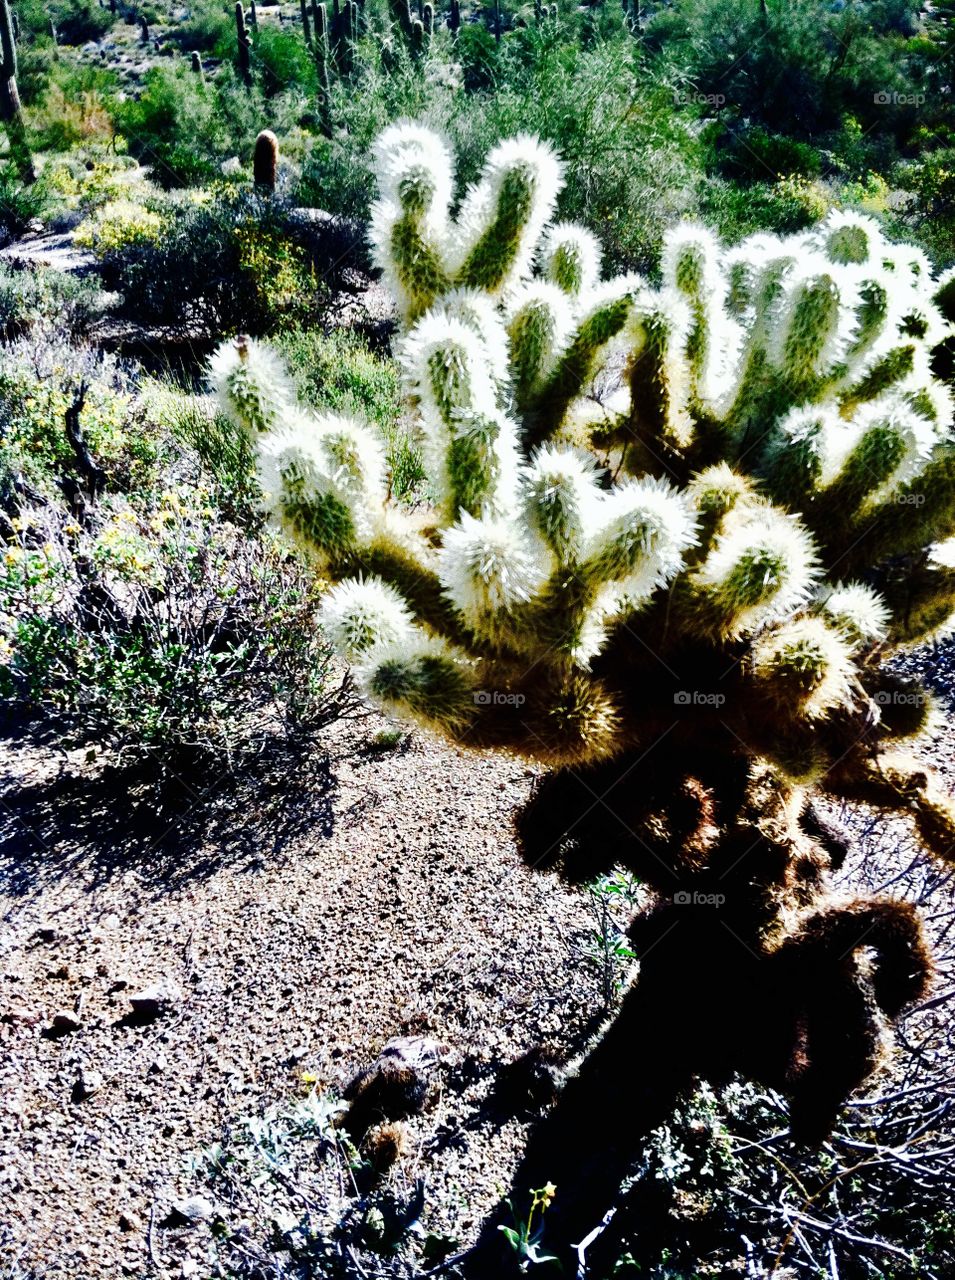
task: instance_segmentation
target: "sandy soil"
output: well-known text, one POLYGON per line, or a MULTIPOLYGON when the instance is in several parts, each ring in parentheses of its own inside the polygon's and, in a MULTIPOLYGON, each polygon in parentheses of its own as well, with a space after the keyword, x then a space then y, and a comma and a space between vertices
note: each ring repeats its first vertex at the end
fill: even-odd
POLYGON ((527 794, 532 775, 515 761, 468 757, 418 736, 396 751, 362 754, 368 723, 332 729, 330 769, 318 762, 282 777, 278 795, 239 797, 222 782, 203 780, 205 820, 146 813, 124 826, 110 826, 82 772, 33 747, 7 743, 3 810, 0 982, 0 1196, 6 1204, 0 1236, 1 1274, 88 1277, 190 1274, 180 1235, 155 1229, 185 1190, 184 1156, 215 1141, 228 1120, 302 1093, 302 1074, 338 1088, 394 1034, 426 1031, 447 1047, 440 1098, 413 1126, 410 1162, 439 1130, 462 1135, 428 1162, 428 1206, 442 1205, 443 1224, 465 1238, 498 1197, 516 1158, 527 1119, 482 1122, 480 1109, 496 1065, 537 1044, 575 1036, 600 1013, 596 975, 579 957, 592 921, 585 898, 522 866, 512 841, 509 818, 527 794), (129 996, 160 980, 179 993, 152 1023, 135 1026, 129 996), (80 1025, 58 1034, 57 1013, 80 1025))

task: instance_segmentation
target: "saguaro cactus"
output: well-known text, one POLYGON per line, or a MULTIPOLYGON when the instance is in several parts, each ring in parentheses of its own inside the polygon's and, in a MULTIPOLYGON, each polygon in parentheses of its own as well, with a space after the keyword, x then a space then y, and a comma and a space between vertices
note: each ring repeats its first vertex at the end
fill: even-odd
POLYGON ((314 31, 313 44, 313 52, 316 64, 318 84, 319 114, 323 130, 327 135, 330 131, 331 114, 330 49, 329 44, 327 10, 325 3, 312 4, 312 14, 314 31))
POLYGON ((303 36, 305 44, 310 47, 312 38, 309 14, 308 0, 300 0, 301 19, 303 30, 303 36))
POLYGON ((237 40, 238 60, 238 65, 241 76, 247 83, 251 83, 251 43, 247 29, 244 8, 242 0, 236 0, 235 7, 235 20, 237 40))
POLYGON ((26 135, 25 125, 17 83, 17 52, 12 16, 8 0, 0 0, 0 114, 5 124, 9 140, 11 154, 22 182, 29 184, 35 181, 36 175, 26 135))
MULTIPOLYGON (((952 332, 935 301, 941 287, 920 250, 887 242, 871 219, 840 212, 799 236, 755 235, 728 249, 701 225, 683 224, 665 233, 659 288, 635 274, 601 279, 599 243, 582 227, 553 221, 562 168, 550 149, 525 136, 498 145, 452 219, 453 158, 435 133, 406 123, 387 129, 374 150, 381 197, 372 210, 371 243, 405 324, 399 353, 436 506, 427 522, 390 500, 383 449, 374 431, 357 421, 305 410, 269 351, 251 341, 220 348, 212 367, 223 407, 256 443, 264 503, 337 585, 326 596, 324 626, 374 702, 469 747, 503 749, 554 767, 519 823, 527 858, 579 881, 622 863, 658 892, 658 905, 634 927, 635 950, 648 958, 622 1017, 661 1018, 688 1008, 677 1035, 661 1029, 632 1088, 658 1099, 693 1076, 742 1070, 791 1093, 793 1131, 812 1139, 827 1132, 841 1099, 873 1069, 888 1020, 925 991, 930 966, 914 910, 888 900, 835 901, 827 875, 845 847, 814 807, 813 796, 858 798, 905 816, 930 854, 955 863, 955 809, 936 779, 901 749, 931 710, 927 692, 885 671, 885 655, 955 624, 955 454, 952 395, 932 376, 931 351, 952 332)), ((551 1143, 532 1173, 580 1187, 581 1147, 551 1143)), ((626 1080, 608 1114, 631 1115, 626 1080)), ((591 1190, 621 1172, 610 1160, 591 1190)))

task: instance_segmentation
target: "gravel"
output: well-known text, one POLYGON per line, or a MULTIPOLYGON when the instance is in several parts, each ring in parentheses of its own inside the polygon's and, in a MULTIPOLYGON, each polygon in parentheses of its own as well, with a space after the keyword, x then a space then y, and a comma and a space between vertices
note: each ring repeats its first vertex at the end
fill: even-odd
POLYGON ((303 1096, 303 1078, 337 1092, 396 1035, 430 1035, 445 1048, 437 1094, 408 1125, 402 1176, 427 1174, 426 1225, 467 1240, 508 1182, 530 1117, 486 1119, 484 1105, 498 1067, 543 1041, 573 1047, 599 1015, 597 975, 579 958, 591 920, 584 896, 522 866, 509 825, 534 775, 515 760, 470 756, 415 735, 393 751, 367 751, 368 723, 339 723, 329 732, 330 769, 317 762, 284 774, 277 794, 252 799, 205 779, 201 823, 196 808, 174 821, 158 813, 119 829, 108 821, 109 811, 136 807, 120 793, 104 806, 85 762, 21 743, 5 743, 3 811, 6 829, 0 848, 0 1162, 0 1275, 15 1262, 52 1278, 185 1273, 184 1233, 160 1226, 190 1195, 185 1157, 211 1144, 234 1118, 303 1096))

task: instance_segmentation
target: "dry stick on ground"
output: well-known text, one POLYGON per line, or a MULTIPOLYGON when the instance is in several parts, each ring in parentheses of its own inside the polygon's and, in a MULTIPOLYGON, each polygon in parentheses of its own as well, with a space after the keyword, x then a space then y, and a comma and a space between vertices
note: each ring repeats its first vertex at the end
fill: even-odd
MULTIPOLYGON (((85 403, 88 385, 84 380, 80 385, 72 403, 67 409, 65 415, 65 430, 79 469, 85 481, 86 495, 90 502, 95 502, 104 490, 107 478, 106 472, 97 464, 90 451, 83 434, 80 419, 85 403)), ((82 500, 78 490, 71 489, 75 482, 68 486, 68 481, 64 478, 63 485, 68 497, 75 506, 78 499, 82 500)))

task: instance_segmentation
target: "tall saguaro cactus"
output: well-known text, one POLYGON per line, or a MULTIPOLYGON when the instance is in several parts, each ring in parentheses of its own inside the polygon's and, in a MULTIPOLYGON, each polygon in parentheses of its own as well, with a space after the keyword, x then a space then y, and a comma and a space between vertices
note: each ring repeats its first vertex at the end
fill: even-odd
POLYGON ((235 21, 237 41, 238 63, 240 74, 246 83, 251 83, 251 43, 246 22, 244 6, 242 0, 236 0, 235 7, 235 21))
POLYGON ((36 174, 26 135, 26 130, 17 82, 17 53, 13 19, 8 0, 0 0, 0 116, 4 121, 8 136, 11 154, 21 180, 28 185, 36 180, 36 174))
MULTIPOLYGON (((634 1140, 650 1117, 626 1094, 660 1101, 693 1077, 741 1070, 790 1092, 794 1133, 816 1139, 829 1129, 841 1100, 876 1064, 889 1021, 925 991, 931 968, 914 908, 884 899, 836 900, 828 880, 846 847, 815 806, 816 797, 857 798, 905 816, 930 854, 955 863, 955 808, 932 774, 904 751, 932 708, 926 691, 885 669, 887 655, 955 624, 955 445, 952 396, 932 375, 932 350, 952 332, 935 301, 951 280, 936 281, 920 250, 887 242, 870 218, 839 212, 799 236, 755 235, 728 249, 701 225, 681 224, 665 233, 659 287, 634 274, 603 279, 598 241, 582 227, 554 220, 562 166, 546 145, 522 136, 496 146, 453 219, 454 165, 444 141, 428 130, 404 123, 386 130, 374 149, 380 196, 372 211, 371 242, 405 326, 399 352, 435 504, 429 520, 391 501, 382 443, 364 423, 303 408, 269 350, 247 340, 220 348, 212 367, 223 407, 256 444, 264 501, 274 517, 336 583, 324 602, 324 626, 374 702, 469 747, 502 749, 553 767, 518 824, 528 859, 580 881, 622 863, 657 892, 657 905, 633 927, 642 974, 597 1059, 602 1064, 648 1020, 658 1028, 652 1049, 618 1081, 601 1064, 598 1087, 622 1093, 609 1109, 634 1140)), ((579 1085, 567 1089, 574 1139, 551 1143, 526 1176, 553 1179, 571 1206, 589 1133, 579 1085)), ((622 1172, 608 1159, 586 1195, 622 1172)))
POLYGON ((312 3, 312 14, 314 34, 313 39, 313 55, 315 59, 317 74, 319 115, 323 131, 328 135, 331 128, 331 110, 330 51, 328 27, 327 8, 325 3, 312 3))

